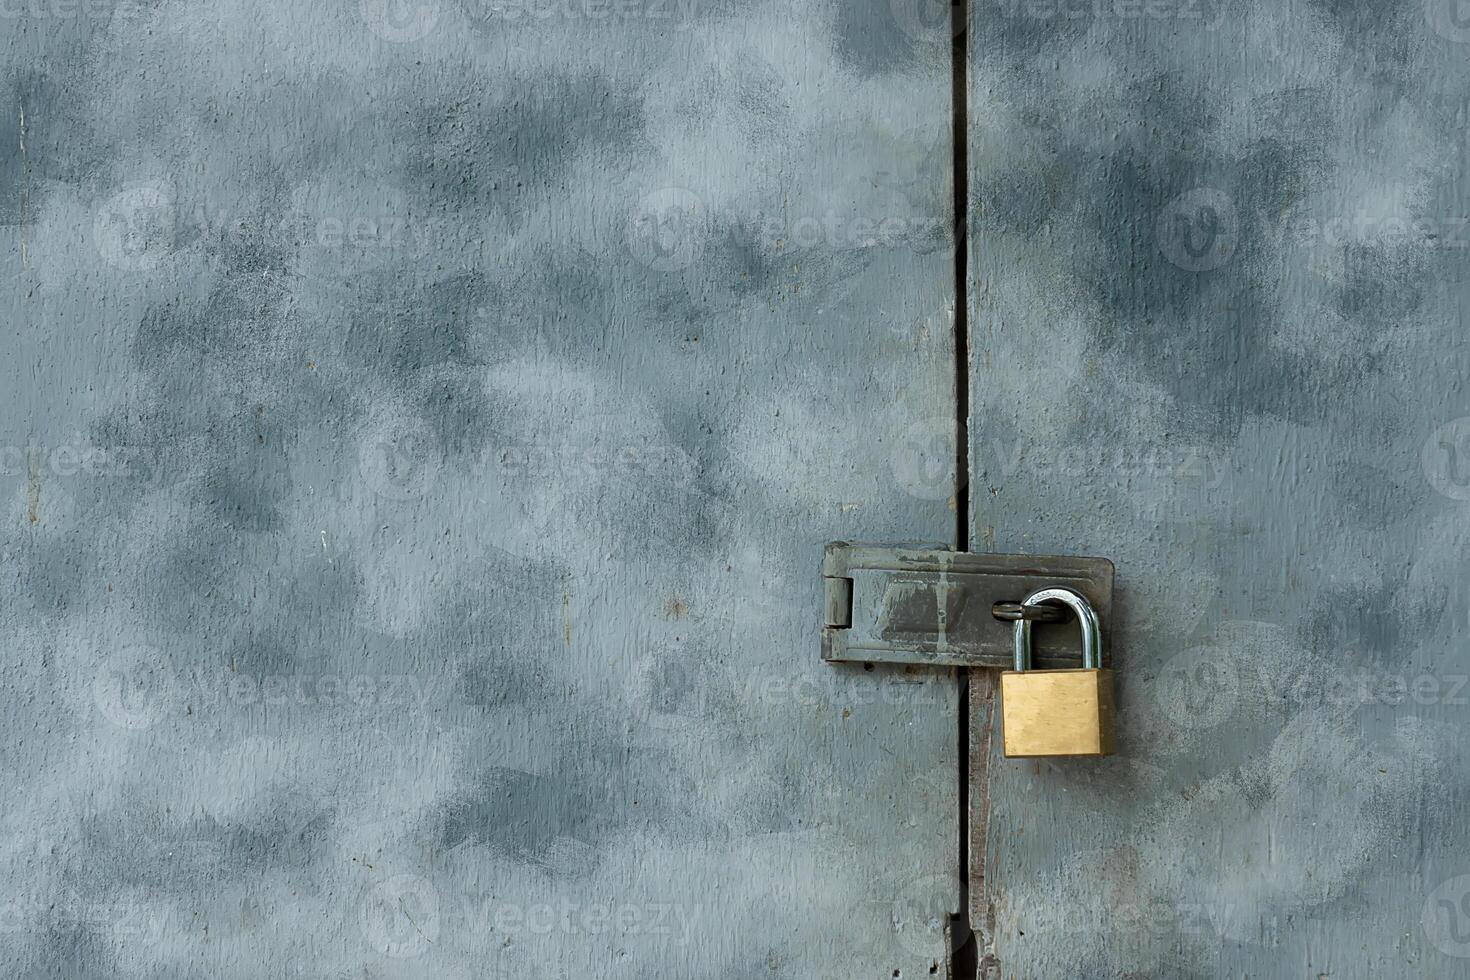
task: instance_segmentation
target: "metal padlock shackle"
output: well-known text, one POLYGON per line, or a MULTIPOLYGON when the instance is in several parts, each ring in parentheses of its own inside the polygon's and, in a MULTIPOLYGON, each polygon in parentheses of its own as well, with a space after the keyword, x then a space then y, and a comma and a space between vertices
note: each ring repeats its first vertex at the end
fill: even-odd
MULTIPOLYGON (((1070 588, 1057 586, 1037 590, 1023 600, 1022 606, 1049 604, 1066 606, 1073 611, 1080 626, 1082 643, 1082 665, 1084 669, 1101 669, 1101 631, 1098 616, 1085 596, 1070 588)), ((1031 669, 1032 653, 1032 620, 1021 618, 1014 623, 1014 671, 1023 672, 1031 669)))

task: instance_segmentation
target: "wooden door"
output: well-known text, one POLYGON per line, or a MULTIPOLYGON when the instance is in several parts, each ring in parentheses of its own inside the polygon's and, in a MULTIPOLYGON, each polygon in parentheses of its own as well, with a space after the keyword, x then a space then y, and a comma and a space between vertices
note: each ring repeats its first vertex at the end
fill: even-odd
POLYGON ((1470 34, 1453 3, 1221 4, 977 4, 972 8, 968 91, 973 543, 980 551, 1099 554, 1117 562, 1119 610, 1108 631, 1119 682, 1121 752, 1103 763, 1005 761, 987 723, 994 701, 977 692, 972 797, 973 916, 986 932, 984 970, 995 977, 1463 977, 1470 952, 1465 768, 1470 700, 1465 547, 1470 395, 1466 388, 1467 192, 1464 123, 1470 87, 1470 34))
POLYGON ((836 538, 952 540, 955 523, 951 70, 949 24, 880 0, 688 3, 267 1, 15 5, 0 41, 7 95, 0 214, 9 279, 2 399, 8 515, 0 566, 5 571, 7 852, 1 972, 14 977, 767 977, 927 977, 945 969, 951 916, 960 910, 957 693, 952 675, 828 668, 816 655, 822 544, 836 538))

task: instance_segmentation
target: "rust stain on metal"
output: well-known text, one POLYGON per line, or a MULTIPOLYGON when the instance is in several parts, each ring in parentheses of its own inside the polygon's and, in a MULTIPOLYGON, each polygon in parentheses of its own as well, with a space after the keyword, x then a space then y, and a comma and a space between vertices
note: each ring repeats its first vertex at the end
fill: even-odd
POLYGON ((572 627, 570 615, 570 596, 569 592, 564 591, 563 599, 564 639, 564 645, 569 649, 572 642, 572 627))
POLYGON ((39 519, 41 484, 40 452, 36 446, 32 445, 27 454, 28 469, 27 490, 27 516, 30 523, 35 524, 39 519))
POLYGON ((980 670, 968 670, 971 745, 969 753, 968 794, 969 915, 978 947, 979 975, 985 977, 1000 975, 1000 966, 995 947, 994 905, 990 902, 986 868, 990 796, 989 765, 994 717, 995 674, 980 670))

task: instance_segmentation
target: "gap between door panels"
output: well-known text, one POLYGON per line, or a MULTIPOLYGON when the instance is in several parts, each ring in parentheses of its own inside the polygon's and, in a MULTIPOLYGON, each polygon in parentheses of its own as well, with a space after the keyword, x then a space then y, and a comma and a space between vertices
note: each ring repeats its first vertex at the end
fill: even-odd
MULTIPOLYGON (((970 335, 968 297, 968 113, 967 109, 969 0, 952 0, 950 8, 952 41, 952 97, 954 284, 956 445, 955 476, 956 549, 963 551, 971 550, 970 522, 969 381, 970 335)), ((959 691, 957 715, 958 765, 959 769, 958 864, 960 887, 960 908, 951 925, 952 944, 951 975, 956 980, 975 980, 978 976, 977 936, 972 926, 969 871, 971 842, 982 840, 972 834, 971 779, 971 696, 990 698, 988 678, 967 668, 956 668, 959 691)), ((983 809, 984 785, 976 788, 983 809)), ((988 730, 982 735, 988 744, 988 730)))

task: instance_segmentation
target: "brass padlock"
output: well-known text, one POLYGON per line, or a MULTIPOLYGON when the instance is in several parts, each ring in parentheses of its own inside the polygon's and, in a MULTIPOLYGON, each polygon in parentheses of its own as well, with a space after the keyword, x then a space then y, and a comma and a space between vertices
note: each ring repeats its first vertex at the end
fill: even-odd
POLYGON ((1081 629, 1082 669, 1031 671, 1031 620, 1023 618, 1014 623, 1015 669, 1001 673, 1001 695, 1003 718, 1003 748, 1005 757, 1105 756, 1114 752, 1114 684, 1112 671, 1101 668, 1101 628, 1096 613, 1084 595, 1063 586, 1038 590, 1026 598, 1022 605, 1061 604, 1073 610, 1081 629))

